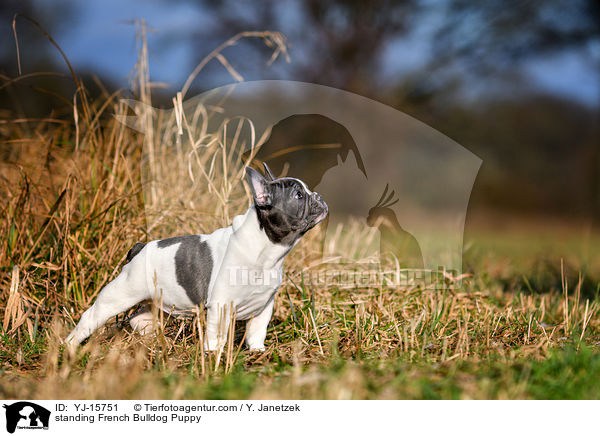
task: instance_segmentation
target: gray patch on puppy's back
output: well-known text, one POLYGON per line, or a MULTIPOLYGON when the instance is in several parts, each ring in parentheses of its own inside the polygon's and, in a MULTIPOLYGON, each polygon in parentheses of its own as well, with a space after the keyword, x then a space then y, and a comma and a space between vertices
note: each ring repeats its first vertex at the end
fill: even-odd
POLYGON ((175 255, 175 268, 177 283, 185 289, 187 295, 194 304, 206 303, 208 294, 208 289, 213 265, 213 261, 210 249, 207 243, 202 241, 200 236, 194 235, 188 235, 169 238, 164 240, 158 241, 158 248, 165 248, 175 244, 180 244, 175 255))
POLYGON ((199 236, 191 235, 187 235, 185 236, 178 236, 165 239, 161 240, 159 240, 157 244, 158 248, 166 248, 172 245, 177 244, 184 241, 187 238, 199 238, 199 236))
POLYGON ((129 262, 143 249, 146 244, 147 243, 135 243, 129 251, 126 256, 126 261, 129 262))

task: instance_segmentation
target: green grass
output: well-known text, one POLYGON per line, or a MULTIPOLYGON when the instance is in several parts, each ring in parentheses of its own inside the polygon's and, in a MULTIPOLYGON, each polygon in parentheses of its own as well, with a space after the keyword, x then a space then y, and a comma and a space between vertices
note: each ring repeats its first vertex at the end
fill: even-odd
MULTIPOLYGON (((210 370, 203 374, 199 367, 195 333, 184 326, 185 341, 174 339, 180 326, 179 321, 170 322, 159 340, 142 339, 110 326, 95 336, 74 356, 57 348, 56 339, 41 328, 34 343, 24 333, 0 335, 2 362, 0 391, 4 397, 35 398, 122 398, 236 399, 257 398, 297 399, 600 399, 600 339, 596 319, 590 319, 583 334, 575 315, 581 308, 571 309, 572 325, 569 336, 564 336, 560 311, 563 306, 561 295, 499 292, 494 299, 472 289, 457 300, 456 292, 430 294, 425 291, 390 292, 386 301, 398 318, 396 328, 375 308, 382 294, 363 294, 364 306, 337 305, 348 301, 348 291, 333 290, 326 303, 321 298, 328 290, 316 290, 314 299, 290 283, 289 296, 279 298, 280 312, 287 301, 285 316, 276 314, 268 332, 266 352, 257 354, 242 350, 229 370, 206 363, 210 370), (307 311, 314 306, 317 314, 319 335, 323 351, 322 356, 315 333, 307 323, 307 311), (501 314, 512 313, 512 317, 504 321, 492 316, 486 322, 482 312, 493 310, 501 314), (541 320, 541 299, 545 302, 544 327, 528 321, 535 316, 541 320), (438 315, 423 320, 417 314, 438 309, 438 315), (293 320, 290 303, 294 305, 297 321, 293 320), (479 318, 463 324, 471 316, 479 318), (427 300, 435 303, 428 307, 427 300)), ((236 334, 236 342, 241 341, 241 331, 236 334)), ((362 293, 354 290, 355 299, 362 293)))
MULTIPOLYGON (((552 350, 546 358, 533 360, 524 356, 508 358, 491 355, 482 359, 462 359, 451 362, 436 362, 426 358, 411 358, 410 354, 399 354, 390 359, 367 358, 363 359, 347 359, 336 357, 323 362, 311 364, 299 368, 273 360, 264 364, 249 363, 250 358, 240 360, 230 373, 211 377, 206 380, 199 378, 191 371, 169 368, 151 368, 136 376, 136 383, 127 383, 127 390, 118 390, 128 398, 230 399, 264 398, 296 399, 300 398, 333 399, 600 399, 600 352, 590 347, 584 346, 577 349, 573 343, 564 347, 552 350)), ((0 385, 4 397, 12 397, 17 391, 37 397, 35 371, 24 371, 20 376, 11 371, 0 370, 4 382, 0 385)), ((81 382, 81 378, 74 374, 67 379, 67 383, 81 382)), ((82 371, 88 362, 85 357, 79 361, 82 371)), ((97 398, 113 398, 108 391, 97 398)), ((55 397, 64 397, 59 390, 55 397)))

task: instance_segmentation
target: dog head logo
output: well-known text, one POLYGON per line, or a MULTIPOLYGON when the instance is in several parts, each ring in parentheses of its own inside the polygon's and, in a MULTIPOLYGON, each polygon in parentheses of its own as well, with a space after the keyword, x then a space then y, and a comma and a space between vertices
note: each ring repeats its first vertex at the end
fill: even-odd
POLYGON ((9 433, 14 433, 16 429, 48 429, 50 416, 50 411, 43 407, 31 402, 22 401, 8 405, 4 405, 6 417, 6 428, 9 433))
MULTIPOLYGON (((306 181, 309 188, 320 193, 329 206, 322 254, 340 259, 355 251, 362 258, 380 260, 383 251, 389 252, 406 266, 436 271, 441 268, 461 274, 463 232, 469 198, 481 161, 477 156, 434 129, 393 108, 346 91, 314 84, 288 81, 257 81, 240 83, 211 90, 176 106, 171 110, 158 110, 134 101, 123 101, 135 112, 135 116, 116 116, 126 125, 145 133, 145 172, 151 183, 146 185, 146 216, 152 203, 167 200, 193 204, 184 197, 189 190, 192 199, 200 182, 196 177, 213 174, 228 158, 246 164, 255 161, 267 162, 277 177, 289 175, 306 181), (180 171, 177 186, 160 180, 161 165, 178 160, 182 162, 177 171, 170 167, 164 174, 180 171), (226 147, 234 139, 245 144, 243 152, 234 157, 235 151, 226 147), (201 152, 217 145, 224 151, 216 158, 203 156, 201 152), (248 129, 234 128, 230 121, 248 119, 248 129), (207 141, 207 132, 221 132, 207 141), (337 242, 344 236, 350 247, 337 242), (314 123, 324 121, 324 127, 315 128, 314 123), (163 146, 163 156, 155 150, 163 146), (306 135, 317 130, 322 133, 306 135), (295 117, 300 123, 291 123, 295 117)), ((225 204, 219 197, 220 192, 208 186, 214 196, 225 204)), ((162 212, 157 219, 165 220, 162 212)), ((147 226, 154 226, 151 218, 147 226)))

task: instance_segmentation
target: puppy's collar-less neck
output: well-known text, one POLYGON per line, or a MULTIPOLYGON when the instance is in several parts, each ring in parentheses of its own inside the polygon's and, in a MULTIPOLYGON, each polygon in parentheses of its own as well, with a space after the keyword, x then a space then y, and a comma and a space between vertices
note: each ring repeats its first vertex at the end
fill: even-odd
POLYGON ((296 245, 297 241, 291 244, 283 244, 272 241, 266 230, 261 224, 255 205, 252 205, 244 215, 240 215, 235 217, 232 223, 232 228, 233 232, 243 234, 245 239, 252 240, 254 243, 246 247, 243 254, 250 260, 256 262, 269 264, 273 266, 281 262, 291 249, 296 245))

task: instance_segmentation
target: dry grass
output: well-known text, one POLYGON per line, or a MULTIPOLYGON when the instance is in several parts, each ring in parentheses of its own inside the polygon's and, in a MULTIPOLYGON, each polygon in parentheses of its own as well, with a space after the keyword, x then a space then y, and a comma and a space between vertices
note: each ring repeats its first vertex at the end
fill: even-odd
MULTIPOLYGON (((1 397, 40 398, 500 398, 600 397, 598 382, 578 383, 581 365, 598 381, 600 362, 597 350, 600 339, 598 283, 593 274, 567 280, 581 265, 561 269, 559 290, 542 280, 535 283, 505 270, 502 259, 496 263, 474 259, 471 276, 458 288, 439 291, 413 286, 392 286, 382 282, 366 287, 318 285, 300 275, 318 252, 318 230, 296 247, 286 264, 288 275, 280 289, 264 353, 250 353, 241 346, 243 327, 231 331, 224 355, 205 354, 201 347, 203 316, 201 309, 192 321, 169 319, 158 313, 155 338, 142 338, 121 327, 122 318, 109 323, 73 355, 58 345, 106 283, 116 276, 129 248, 136 242, 180 232, 205 232, 229 223, 231 217, 248 207, 249 195, 241 181, 245 162, 239 158, 241 150, 260 147, 261 137, 247 145, 236 133, 230 142, 226 130, 251 129, 251 120, 227 120, 212 132, 202 130, 210 111, 187 114, 181 107, 182 95, 176 97, 171 118, 163 119, 147 112, 142 120, 154 135, 138 135, 109 114, 128 114, 117 93, 88 103, 82 89, 74 99, 72 120, 67 122, 40 121, 31 125, 8 121, 0 126, 12 153, 1 165, 0 202, 3 217, 0 226, 1 397), (558 388, 545 381, 555 371, 566 371, 571 375, 558 388), (177 181, 183 201, 170 203, 168 193, 177 181), (174 167, 192 174, 189 179, 179 180, 174 167)), ((140 100, 150 105, 150 81, 144 61, 147 51, 142 38, 138 80, 140 100)), ((264 38, 276 54, 284 52, 285 43, 277 33, 244 34, 264 38)), ((226 44, 210 56, 232 69, 221 53, 226 44)))

